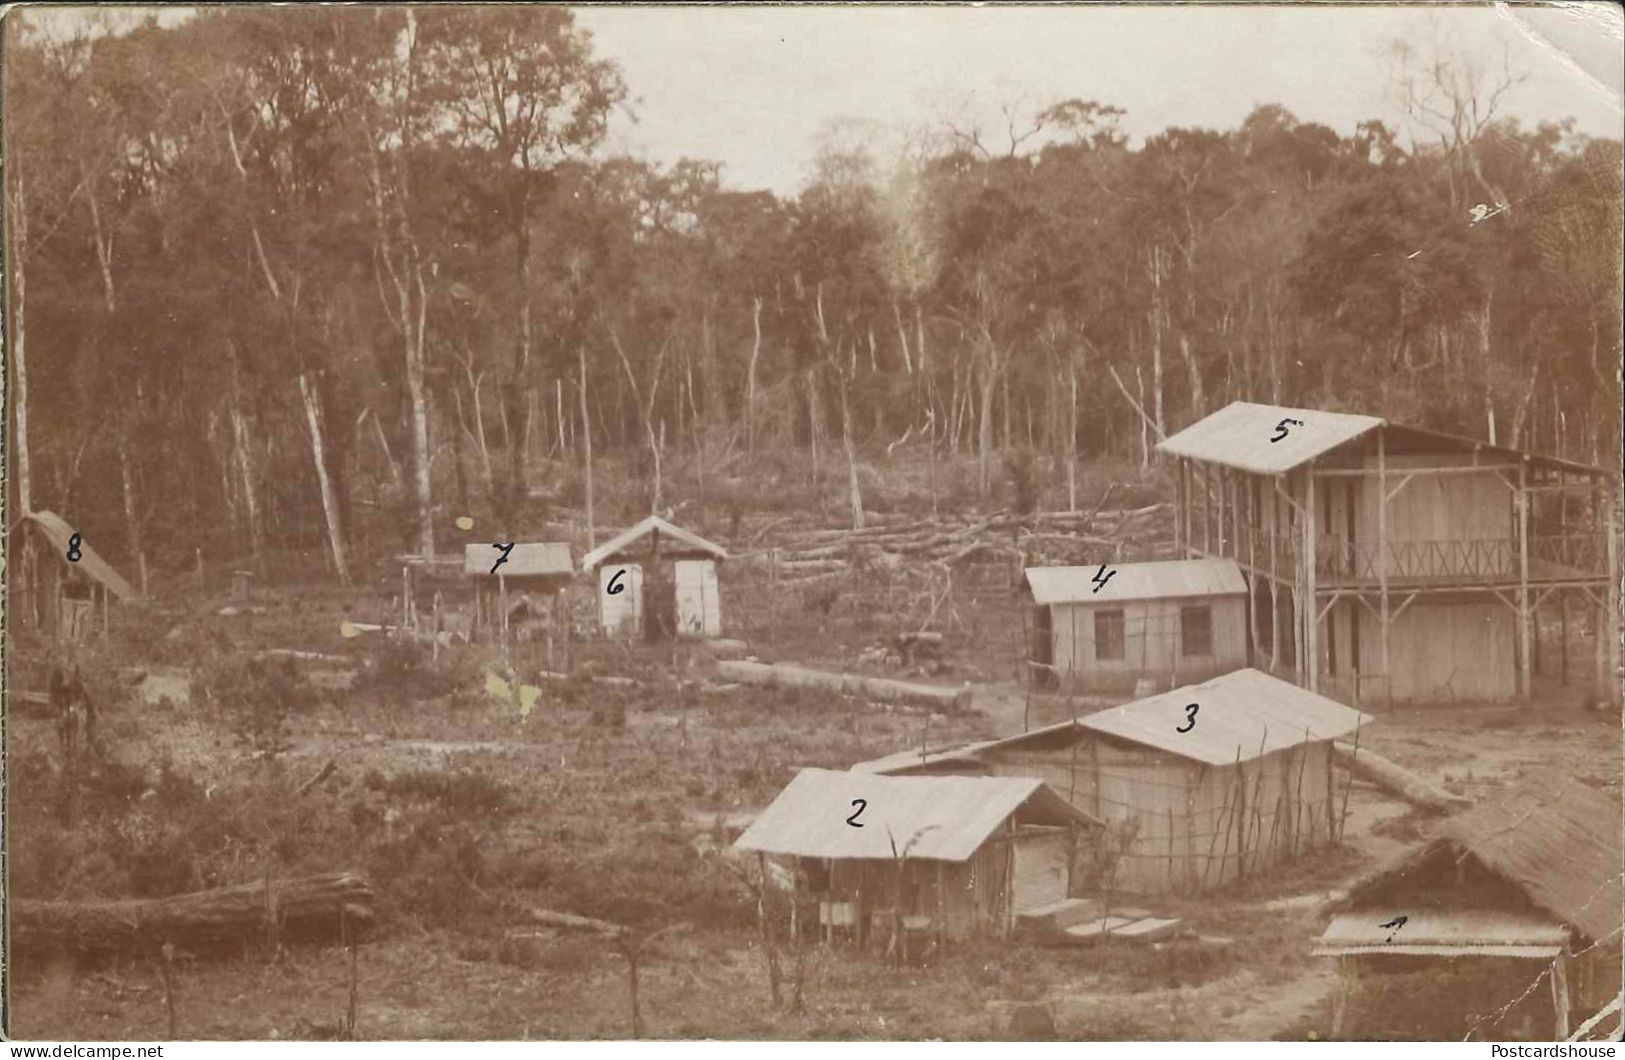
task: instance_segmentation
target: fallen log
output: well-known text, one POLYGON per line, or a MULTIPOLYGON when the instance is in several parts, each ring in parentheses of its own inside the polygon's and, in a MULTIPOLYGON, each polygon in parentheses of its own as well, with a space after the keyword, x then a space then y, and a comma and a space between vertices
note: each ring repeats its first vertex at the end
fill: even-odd
POLYGON ((1446 813, 1472 806, 1472 800, 1448 792, 1422 777, 1363 747, 1357 750, 1351 745, 1334 741, 1334 753, 1338 760, 1356 775, 1369 780, 1386 790, 1417 806, 1435 812, 1446 813))
POLYGON ((246 945, 274 938, 279 942, 339 943, 341 911, 352 935, 369 931, 375 922, 372 887, 364 878, 347 872, 271 881, 269 901, 263 881, 157 899, 85 901, 48 901, 16 899, 10 903, 11 939, 18 953, 44 956, 57 953, 96 954, 155 952, 167 943, 192 954, 238 952, 246 945), (271 931, 272 911, 277 927, 271 931))
POLYGON ((964 710, 971 707, 971 692, 968 687, 958 688, 928 685, 851 674, 835 673, 782 664, 768 664, 735 660, 722 660, 717 663, 717 672, 722 677, 742 683, 762 686, 812 688, 881 701, 901 701, 964 710))

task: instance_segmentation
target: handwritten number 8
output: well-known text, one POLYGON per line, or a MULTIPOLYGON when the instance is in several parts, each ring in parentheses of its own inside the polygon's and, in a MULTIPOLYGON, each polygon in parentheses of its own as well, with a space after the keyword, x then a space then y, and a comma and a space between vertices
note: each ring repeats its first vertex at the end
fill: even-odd
POLYGON ((80 549, 81 541, 81 536, 77 531, 70 536, 68 549, 66 555, 67 560, 74 562, 78 562, 81 558, 81 553, 80 549))
POLYGON ((625 568, 616 572, 608 585, 606 590, 609 595, 614 595, 619 594, 625 591, 626 586, 620 583, 620 579, 626 572, 625 568))

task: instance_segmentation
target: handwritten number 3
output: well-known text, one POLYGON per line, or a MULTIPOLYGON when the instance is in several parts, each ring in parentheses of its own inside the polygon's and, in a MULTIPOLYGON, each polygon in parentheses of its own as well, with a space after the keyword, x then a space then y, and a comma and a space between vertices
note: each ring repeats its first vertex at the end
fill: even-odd
POLYGON ((1176 728, 1176 732, 1185 733, 1193 730, 1199 706, 1198 704, 1192 703, 1185 706, 1188 719, 1187 724, 1183 727, 1176 728))
POLYGON ((853 799, 851 805, 856 808, 853 814, 846 819, 846 823, 853 827, 860 828, 865 826, 855 819, 866 809, 866 800, 860 799, 853 799))
POLYGON ((66 556, 67 560, 74 562, 78 562, 81 558, 80 544, 82 539, 80 534, 76 532, 71 535, 66 556))
POLYGON ((624 592, 626 587, 619 582, 621 578, 626 572, 625 568, 616 572, 608 585, 606 590, 609 595, 615 595, 624 592))

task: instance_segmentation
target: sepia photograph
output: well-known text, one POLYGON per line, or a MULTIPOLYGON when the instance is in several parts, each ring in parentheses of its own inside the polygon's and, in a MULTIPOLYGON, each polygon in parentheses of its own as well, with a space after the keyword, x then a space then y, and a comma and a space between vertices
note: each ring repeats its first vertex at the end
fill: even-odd
POLYGON ((1610 1043, 1622 1037, 1622 206, 1625 14, 1617 3, 1227 3, 1070 5, 16 4, 3 11, 3 818, 5 1039, 59 1043, 763 1041, 1610 1043))

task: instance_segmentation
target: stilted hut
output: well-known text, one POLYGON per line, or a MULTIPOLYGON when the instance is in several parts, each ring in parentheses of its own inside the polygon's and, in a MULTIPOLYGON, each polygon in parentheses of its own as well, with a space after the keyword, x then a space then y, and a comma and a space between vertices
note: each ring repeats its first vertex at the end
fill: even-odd
POLYGON ((567 542, 517 542, 507 549, 487 543, 466 543, 462 572, 472 585, 474 627, 496 637, 512 635, 520 641, 568 627, 567 590, 575 570, 567 542))
POLYGON ((1017 914, 1068 898, 1076 852, 1099 823, 1036 779, 999 777, 889 777, 804 768, 734 843, 736 849, 793 858, 799 873, 820 900, 821 920, 831 934, 846 929, 860 938, 889 938, 892 930, 950 938, 1010 934, 1017 914))
POLYGON ((1028 567, 1025 578, 1033 618, 1029 669, 1035 682, 1093 691, 1134 691, 1146 682, 1162 689, 1223 674, 1247 664, 1246 608, 1247 586, 1236 563, 1226 558, 1112 564, 1101 567, 1028 567))
POLYGON ((676 636, 716 637, 721 635, 722 623, 716 564, 728 558, 724 548, 653 514, 584 555, 581 570, 595 574, 602 626, 606 635, 660 639, 676 636))
POLYGON ((1337 839, 1346 795, 1334 783, 1332 743, 1371 719, 1357 711, 1253 669, 1246 669, 1017 736, 933 754, 905 753, 853 767, 854 771, 899 775, 966 773, 1039 779, 1093 817, 1110 822, 1135 822, 1117 870, 1117 886, 1136 894, 1191 893, 1230 882, 1337 839))
POLYGON ((1438 835, 1353 884, 1347 902, 1316 942, 1315 954, 1338 960, 1340 985, 1333 1016, 1334 1037, 1395 1039, 1564 1040, 1601 1014, 1584 1032, 1587 1037, 1618 1039, 1621 954, 1622 861, 1620 792, 1594 789, 1570 774, 1547 771, 1440 825, 1438 835))
POLYGON ((140 599, 140 594, 112 568, 82 536, 74 542, 75 530, 60 515, 43 510, 25 514, 13 532, 10 551, 15 573, 11 584, 12 600, 9 611, 15 621, 33 626, 47 635, 77 641, 99 627, 103 632, 111 626, 111 601, 128 602, 140 599))
POLYGON ((1363 415, 1235 402, 1159 443, 1158 449, 1176 459, 1176 542, 1184 555, 1231 558, 1239 564, 1250 589, 1249 625, 1255 664, 1342 699, 1499 699, 1527 695, 1540 660, 1541 609, 1563 631, 1548 654, 1567 683, 1570 616, 1588 618, 1593 628, 1596 691, 1617 701, 1620 600, 1617 476, 1604 469, 1363 415))

